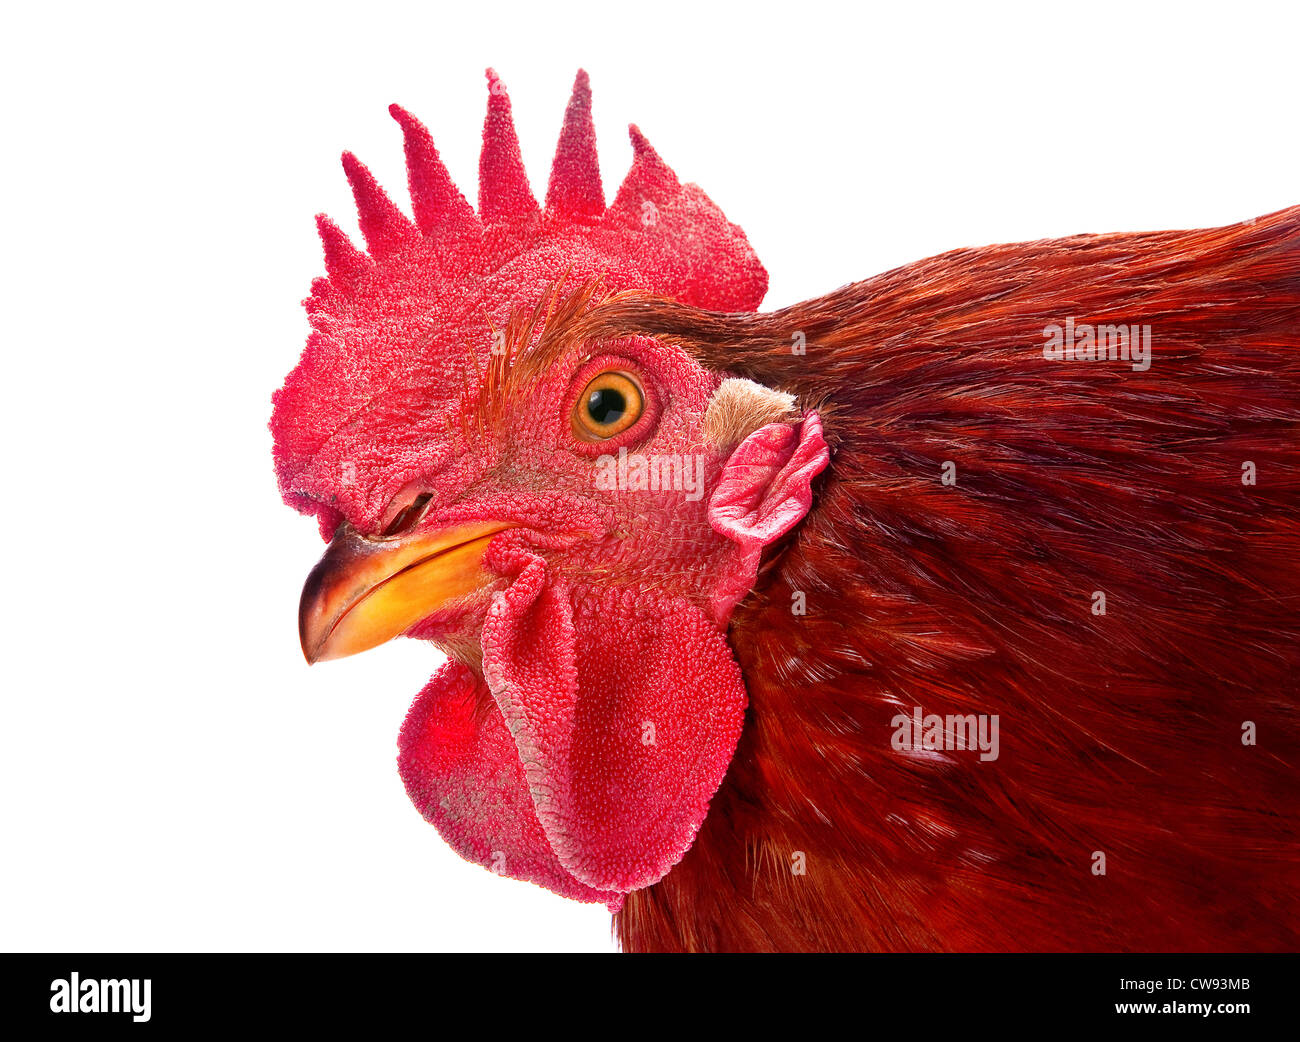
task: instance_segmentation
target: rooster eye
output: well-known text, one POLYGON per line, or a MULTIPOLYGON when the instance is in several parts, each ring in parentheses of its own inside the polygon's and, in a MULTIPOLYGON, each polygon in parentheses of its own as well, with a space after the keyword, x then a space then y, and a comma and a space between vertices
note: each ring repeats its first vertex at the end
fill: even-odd
POLYGON ((575 404, 572 419, 572 426, 576 436, 585 441, 595 441, 608 439, 630 428, 640 417, 644 409, 644 395, 640 385, 631 374, 619 371, 605 371, 588 382, 575 404))

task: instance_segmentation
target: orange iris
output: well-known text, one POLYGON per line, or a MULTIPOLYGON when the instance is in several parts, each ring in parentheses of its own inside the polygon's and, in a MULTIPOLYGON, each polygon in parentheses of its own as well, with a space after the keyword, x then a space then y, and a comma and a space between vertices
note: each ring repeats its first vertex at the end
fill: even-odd
POLYGON ((572 425, 575 435, 585 441, 606 440, 630 428, 642 415, 645 403, 642 389, 637 379, 627 372, 611 370, 599 374, 589 381, 579 396, 572 413, 572 425))

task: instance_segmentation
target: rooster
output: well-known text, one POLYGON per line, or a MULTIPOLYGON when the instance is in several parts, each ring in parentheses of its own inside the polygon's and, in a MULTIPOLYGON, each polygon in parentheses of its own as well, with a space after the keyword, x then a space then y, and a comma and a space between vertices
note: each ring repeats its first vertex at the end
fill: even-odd
POLYGON ((598 169, 587 76, 577 75, 542 206, 529 189, 503 84, 490 70, 477 212, 455 188, 425 127, 400 107, 413 216, 405 216, 353 155, 343 156, 367 250, 319 216, 327 271, 306 300, 312 331, 301 360, 273 399, 276 476, 286 503, 316 518, 329 547, 302 590, 299 633, 309 663, 355 653, 401 635, 432 641, 449 657, 413 702, 399 737, 399 769, 412 802, 461 857, 576 900, 608 905, 623 950, 1272 950, 1297 946, 1300 642, 1300 207, 1220 229, 1072 238, 951 251, 775 312, 758 313, 768 277, 743 235, 696 186, 682 183, 633 126, 634 165, 607 206, 598 169))

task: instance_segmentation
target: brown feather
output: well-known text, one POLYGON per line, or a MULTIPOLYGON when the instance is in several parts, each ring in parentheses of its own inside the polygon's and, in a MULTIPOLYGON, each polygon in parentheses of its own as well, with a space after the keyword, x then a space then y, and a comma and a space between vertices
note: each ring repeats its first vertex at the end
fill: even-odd
POLYGON ((752 706, 737 754, 692 850, 661 883, 630 895, 615 924, 625 950, 1290 950, 1299 944, 1300 638, 1300 207, 1224 229, 1089 237, 954 251, 767 315, 724 315, 625 293, 592 308, 570 332, 595 339, 647 335, 682 345, 711 368, 792 392, 822 409, 835 454, 812 513, 779 550, 732 622, 730 637, 744 672, 752 706), (1001 755, 990 763, 964 752, 912 755, 891 748, 891 718, 918 705, 927 713, 999 714, 1001 755), (1145 373, 1113 361, 1046 361, 1043 328, 1072 316, 1079 322, 1150 324, 1154 359, 1145 373), (1094 591, 1106 592, 1107 614, 1092 614, 1094 591), (1244 721, 1258 728, 1258 745, 1242 744, 1244 721), (956 463, 956 485, 941 483, 943 462, 956 463), (791 614, 794 592, 806 594, 807 615, 791 614), (1096 851, 1106 853, 1106 875, 1092 874, 1096 851), (1245 462, 1256 466, 1257 484, 1242 484, 1245 462), (791 871, 801 851, 807 874, 791 871))

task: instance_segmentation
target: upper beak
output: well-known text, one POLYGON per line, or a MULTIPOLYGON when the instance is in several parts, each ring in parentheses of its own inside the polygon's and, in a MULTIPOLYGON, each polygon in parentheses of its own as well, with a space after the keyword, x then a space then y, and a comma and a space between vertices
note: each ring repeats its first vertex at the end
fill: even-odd
POLYGON ((299 626, 302 649, 308 663, 347 656, 372 648, 401 634, 440 607, 487 584, 493 577, 482 567, 482 558, 493 535, 513 525, 503 522, 484 522, 388 538, 366 538, 348 524, 342 525, 305 582, 300 604, 299 626))

